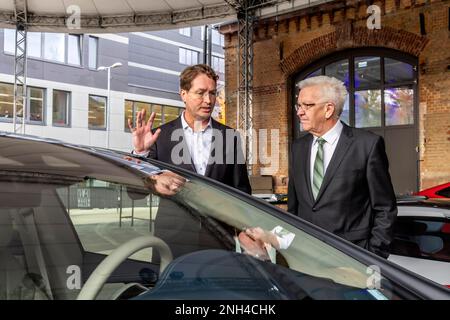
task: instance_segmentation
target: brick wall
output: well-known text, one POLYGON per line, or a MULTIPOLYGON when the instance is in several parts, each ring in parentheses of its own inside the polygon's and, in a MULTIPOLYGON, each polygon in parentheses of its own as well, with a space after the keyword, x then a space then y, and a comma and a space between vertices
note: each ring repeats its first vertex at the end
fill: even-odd
MULTIPOLYGON (((312 62, 331 53, 348 48, 375 47, 392 48, 417 56, 420 64, 419 85, 419 144, 421 148, 420 185, 424 188, 438 183, 450 181, 450 69, 450 32, 448 28, 449 1, 436 0, 396 0, 376 1, 372 3, 381 6, 381 30, 370 30, 366 27, 367 9, 366 2, 346 0, 321 5, 319 10, 312 8, 255 23, 254 36, 253 121, 255 129, 280 129, 280 161, 279 170, 273 173, 275 192, 287 192, 288 150, 291 138, 291 76, 312 62), (424 13, 426 35, 420 35, 419 13, 424 13)), ((237 39, 236 26, 229 25, 222 28, 226 41, 225 52, 227 108, 226 112, 227 124, 236 127, 237 84, 237 39)), ((264 165, 256 164, 253 170, 253 174, 259 175, 264 165)))

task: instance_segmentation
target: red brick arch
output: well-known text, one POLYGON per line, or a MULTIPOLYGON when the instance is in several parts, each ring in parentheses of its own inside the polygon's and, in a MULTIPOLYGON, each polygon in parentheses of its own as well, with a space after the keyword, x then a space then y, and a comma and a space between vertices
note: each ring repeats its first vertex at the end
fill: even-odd
POLYGON ((410 32, 387 27, 377 30, 370 30, 364 27, 352 27, 352 25, 345 25, 328 34, 319 37, 301 46, 280 62, 280 67, 286 76, 296 73, 307 65, 327 55, 337 51, 350 48, 373 47, 378 47, 395 49, 418 57, 427 44, 429 39, 410 32))

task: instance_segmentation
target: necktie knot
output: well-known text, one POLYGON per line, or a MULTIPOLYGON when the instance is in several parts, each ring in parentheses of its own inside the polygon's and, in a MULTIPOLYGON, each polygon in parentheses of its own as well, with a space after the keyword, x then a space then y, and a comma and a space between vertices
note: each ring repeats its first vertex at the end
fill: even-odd
POLYGON ((320 136, 317 140, 317 144, 318 142, 319 146, 323 146, 323 144, 327 141, 321 137, 320 136))

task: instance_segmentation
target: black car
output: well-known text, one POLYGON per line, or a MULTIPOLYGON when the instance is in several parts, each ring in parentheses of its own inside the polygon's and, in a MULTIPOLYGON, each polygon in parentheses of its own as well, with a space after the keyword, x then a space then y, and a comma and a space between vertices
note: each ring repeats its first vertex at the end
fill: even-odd
POLYGON ((137 158, 129 154, 30 137, 25 138, 3 133, 0 140, 0 299, 273 299, 340 299, 344 300, 450 299, 449 290, 358 247, 342 239, 260 200, 207 178, 160 162, 137 158), (258 241, 247 231, 255 228, 269 235, 277 235, 278 244, 258 241), (175 187, 171 187, 172 181, 184 181, 175 187))

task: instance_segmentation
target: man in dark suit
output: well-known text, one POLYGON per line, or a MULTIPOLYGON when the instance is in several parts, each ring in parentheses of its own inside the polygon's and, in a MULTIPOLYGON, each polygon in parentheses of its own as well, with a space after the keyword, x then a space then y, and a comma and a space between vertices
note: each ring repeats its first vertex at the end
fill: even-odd
MULTIPOLYGON (((249 194, 251 190, 244 157, 240 145, 238 136, 234 130, 214 120, 211 116, 216 101, 216 82, 218 77, 212 68, 207 65, 201 64, 188 67, 180 74, 180 95, 185 105, 185 110, 178 118, 152 131, 155 114, 151 115, 149 119, 145 124, 145 110, 138 112, 136 120, 136 127, 132 127, 130 119, 128 123, 133 136, 134 153, 175 165, 216 180, 249 194)), ((202 248, 219 248, 223 245, 217 237, 217 232, 205 229, 206 221, 201 221, 169 198, 161 198, 155 223, 155 235, 166 241, 169 245, 175 257, 202 248)), ((174 194, 181 189, 184 182, 180 176, 174 175, 161 174, 161 178, 157 176, 150 177, 158 183, 164 177, 164 188, 174 194)), ((158 261, 157 255, 152 261, 158 261)))
POLYGON ((392 239, 392 229, 397 213, 396 201, 388 169, 388 163, 383 138, 367 131, 350 127, 339 120, 347 95, 347 90, 342 82, 332 77, 320 76, 303 80, 299 85, 300 90, 296 104, 297 114, 304 130, 309 133, 297 140, 292 144, 289 169, 288 211, 333 233, 383 257, 387 257, 392 239))
POLYGON ((176 119, 163 125, 155 130, 151 130, 155 114, 153 113, 145 125, 145 109, 137 113, 136 127, 132 127, 130 119, 128 121, 133 136, 134 154, 146 155, 150 158, 173 164, 211 178, 250 194, 251 190, 244 158, 240 146, 238 137, 233 129, 214 120, 211 116, 216 98, 216 82, 218 78, 213 69, 207 65, 201 64, 188 67, 182 73, 180 77, 180 95, 185 105, 185 111, 176 119))

